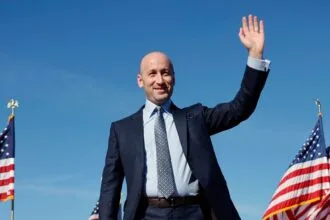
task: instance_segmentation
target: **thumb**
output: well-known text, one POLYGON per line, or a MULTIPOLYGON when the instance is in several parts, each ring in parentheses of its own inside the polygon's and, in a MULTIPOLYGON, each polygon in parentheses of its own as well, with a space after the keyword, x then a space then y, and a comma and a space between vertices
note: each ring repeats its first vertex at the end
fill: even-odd
POLYGON ((245 41, 245 37, 244 32, 242 28, 240 28, 239 33, 240 34, 238 34, 240 39, 242 43, 245 41))

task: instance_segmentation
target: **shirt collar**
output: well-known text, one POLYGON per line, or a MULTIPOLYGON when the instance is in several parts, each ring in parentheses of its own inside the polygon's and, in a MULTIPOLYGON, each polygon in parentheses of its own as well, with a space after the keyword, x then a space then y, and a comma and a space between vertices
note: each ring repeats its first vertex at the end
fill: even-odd
MULTIPOLYGON (((147 99, 146 98, 145 108, 144 108, 148 116, 151 117, 154 112, 155 108, 159 105, 157 105, 153 103, 147 99)), ((172 102, 170 99, 168 100, 160 106, 164 109, 165 112, 170 113, 170 107, 172 102)))

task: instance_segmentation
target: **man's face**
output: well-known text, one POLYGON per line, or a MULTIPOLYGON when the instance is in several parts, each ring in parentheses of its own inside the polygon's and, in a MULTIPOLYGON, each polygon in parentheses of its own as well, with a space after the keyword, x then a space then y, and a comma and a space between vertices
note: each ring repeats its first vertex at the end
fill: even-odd
POLYGON ((149 101, 153 102, 154 104, 161 105, 171 97, 173 90, 175 80, 172 66, 168 58, 164 54, 160 53, 152 53, 144 57, 141 63, 141 67, 140 72, 138 75, 137 81, 140 88, 144 88, 147 97, 149 101))

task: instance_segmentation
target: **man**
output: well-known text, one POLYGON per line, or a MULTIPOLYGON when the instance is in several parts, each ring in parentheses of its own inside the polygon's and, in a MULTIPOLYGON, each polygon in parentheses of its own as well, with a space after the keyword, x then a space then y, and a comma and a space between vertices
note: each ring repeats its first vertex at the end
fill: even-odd
POLYGON ((233 220, 240 219, 239 215, 231 200, 225 179, 219 167, 211 141, 210 136, 231 128, 248 118, 254 111, 269 72, 269 61, 263 60, 264 38, 264 24, 255 16, 249 15, 248 19, 243 17, 239 35, 241 42, 248 51, 249 57, 240 89, 231 102, 219 104, 212 108, 197 104, 181 109, 171 101, 171 97, 175 83, 174 67, 169 58, 161 52, 152 52, 143 57, 137 79, 138 86, 144 89, 146 96, 146 104, 134 114, 111 124, 109 144, 104 167, 100 195, 100 220, 116 219, 123 179, 126 178, 127 188, 127 199, 124 206, 124 220, 157 219, 209 219, 213 217, 219 220, 233 220))

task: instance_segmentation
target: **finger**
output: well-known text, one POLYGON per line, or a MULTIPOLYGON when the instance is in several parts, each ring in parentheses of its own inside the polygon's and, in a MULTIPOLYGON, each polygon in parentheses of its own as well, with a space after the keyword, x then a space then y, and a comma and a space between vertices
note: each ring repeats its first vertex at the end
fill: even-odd
POLYGON ((245 34, 244 33, 243 28, 240 28, 239 33, 240 34, 238 34, 241 41, 242 42, 244 42, 245 38, 245 34))
POLYGON ((264 33, 264 24, 263 20, 260 20, 259 25, 259 31, 260 33, 264 33))
POLYGON ((257 16, 254 16, 253 20, 254 26, 254 31, 257 32, 259 31, 258 20, 257 16))
POLYGON ((246 33, 249 31, 247 24, 247 20, 246 17, 243 17, 242 20, 242 28, 245 34, 246 33))
POLYGON ((245 36, 244 32, 242 28, 240 28, 239 33, 238 35, 242 38, 246 37, 245 36))
POLYGON ((249 27, 248 25, 249 31, 253 31, 254 30, 253 26, 253 22, 252 15, 249 15, 248 19, 249 27))

